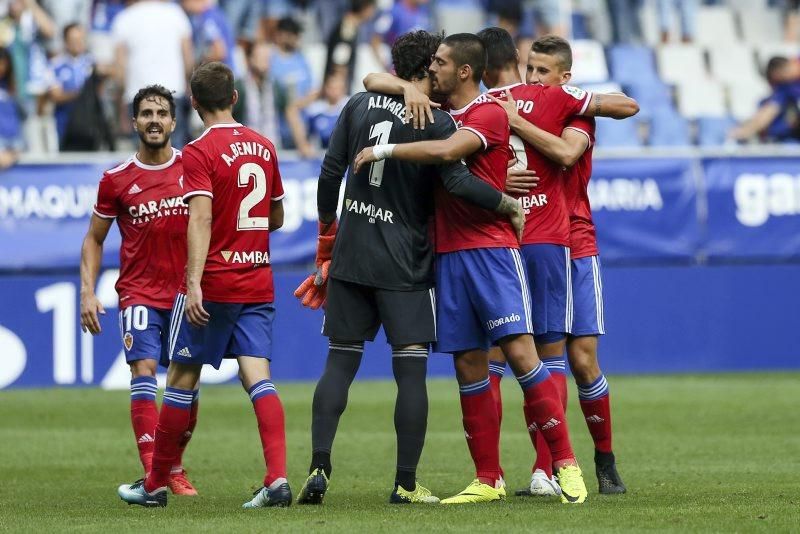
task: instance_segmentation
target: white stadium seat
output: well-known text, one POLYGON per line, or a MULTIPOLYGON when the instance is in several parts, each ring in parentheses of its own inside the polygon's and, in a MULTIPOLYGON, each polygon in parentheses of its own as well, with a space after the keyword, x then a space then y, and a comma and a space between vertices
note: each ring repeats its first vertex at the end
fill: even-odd
POLYGON ((667 83, 674 84, 681 82, 702 80, 707 77, 702 50, 697 46, 689 44, 670 44, 661 46, 656 50, 659 74, 662 80, 667 83))
POLYGON ((461 6, 456 3, 440 3, 435 6, 435 15, 437 27, 444 30, 448 35, 456 33, 467 32, 474 33, 485 27, 485 13, 482 8, 468 5, 461 6))
POLYGON ((725 93, 722 85, 716 81, 706 80, 704 81, 688 81, 677 84, 676 89, 678 108, 681 114, 688 119, 696 119, 700 117, 724 117, 728 115, 726 106, 725 93))
POLYGON ((753 83, 747 84, 741 83, 737 84, 735 83, 728 86, 728 91, 731 114, 737 121, 742 121, 747 119, 753 115, 758 107, 760 100, 766 97, 770 94, 770 88, 768 84, 761 79, 760 83, 753 83))
POLYGON ((708 50, 711 76, 717 81, 726 83, 747 82, 763 78, 757 65, 753 48, 746 44, 725 44, 723 45, 711 45, 708 50))
POLYGON ((580 87, 585 90, 590 91, 594 93, 606 94, 611 93, 623 92, 620 84, 612 81, 600 83, 594 83, 580 84, 580 87))
POLYGON ((739 20, 741 25, 743 37, 745 42, 755 45, 766 43, 781 42, 783 39, 783 31, 782 16, 780 10, 775 8, 760 8, 752 6, 739 10, 739 20))
POLYGON ((319 43, 314 43, 303 46, 303 54, 308 64, 315 81, 315 88, 321 85, 324 78, 324 73, 327 55, 327 48, 325 44, 319 43))
POLYGON ((736 27, 735 18, 733 10, 726 6, 700 6, 697 11, 695 38, 695 42, 701 45, 712 45, 731 44, 739 42, 739 38, 737 34, 736 27))
POLYGON ((609 77, 604 49, 602 45, 599 41, 591 40, 576 40, 571 42, 573 55, 572 82, 576 84, 606 82, 609 77))
MULTIPOLYGON (((351 89, 351 93, 364 91, 363 79, 367 74, 377 72, 386 72, 386 67, 376 57, 372 47, 368 44, 360 44, 358 47, 358 52, 354 69, 354 75, 351 89)), ((390 50, 388 45, 382 44, 382 53, 384 58, 390 58, 390 50)))

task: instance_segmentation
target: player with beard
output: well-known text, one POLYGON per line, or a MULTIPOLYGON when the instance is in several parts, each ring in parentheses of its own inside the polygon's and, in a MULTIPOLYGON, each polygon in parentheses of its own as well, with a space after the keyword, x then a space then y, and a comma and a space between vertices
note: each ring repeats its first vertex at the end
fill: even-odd
MULTIPOLYGON (((476 469, 476 478, 464 491, 441 502, 447 504, 486 502, 506 498, 499 457, 499 420, 489 385, 488 348, 493 344, 499 345, 510 363, 524 394, 524 411, 531 435, 540 433, 548 443, 563 486, 562 502, 569 504, 585 502, 587 494, 581 471, 574 456, 563 411, 554 382, 547 368, 539 361, 534 343, 529 290, 518 243, 506 222, 489 213, 480 213, 457 199, 442 195, 438 189, 436 211, 437 351, 452 353, 458 379, 465 435, 476 469)), ((502 108, 480 92, 480 84, 486 63, 486 49, 477 35, 455 34, 446 37, 434 56, 429 69, 433 79, 433 90, 448 96, 451 114, 459 129, 447 140, 397 144, 379 144, 361 151, 355 161, 356 172, 363 165, 388 158, 425 163, 453 162, 464 159, 472 172, 499 190, 505 186, 507 165, 510 158, 508 118, 502 108)), ((387 93, 399 89, 386 86, 387 93)))
MULTIPOLYGON (((81 324, 83 331, 98 335, 101 331, 99 316, 106 313, 95 293, 96 280, 100 270, 104 242, 115 218, 122 237, 120 252, 120 275, 115 287, 119 296, 119 326, 126 359, 131 371, 131 393, 130 416, 141 462, 146 474, 151 470, 156 422, 158 418, 156 372, 159 361, 166 366, 170 313, 184 270, 187 256, 186 241, 188 209, 182 200, 183 171, 181 153, 171 146, 170 137, 175 128, 175 103, 171 92, 158 84, 140 89, 133 100, 133 126, 140 139, 138 151, 122 164, 105 172, 99 184, 97 201, 81 251, 81 324)), ((197 421, 197 396, 191 399, 190 424, 181 441, 180 454, 174 463, 169 480, 169 488, 175 495, 197 495, 196 490, 189 481, 181 464, 181 457, 197 421)))
MULTIPOLYGON (((301 504, 321 504, 332 472, 331 451, 339 420, 346 407, 349 388, 360 365, 365 341, 372 341, 382 324, 392 348, 392 367, 398 390, 394 415, 397 443, 395 486, 389 500, 393 503, 431 503, 439 500, 416 481, 416 471, 426 435, 428 403, 425 379, 429 345, 436 337, 433 248, 429 235, 429 221, 432 216, 435 184, 440 181, 446 191, 482 208, 477 213, 491 214, 489 210, 510 215, 517 226, 524 217, 519 202, 471 174, 463 163, 457 161, 439 166, 389 160, 348 174, 340 224, 337 231, 336 211, 342 179, 358 150, 373 139, 381 143, 447 138, 457 130, 454 122, 444 111, 432 111, 433 122, 424 130, 416 130, 407 121, 406 102, 401 98, 373 92, 361 92, 352 97, 341 114, 322 165, 318 188, 319 235, 317 259, 318 274, 309 276, 295 293, 306 305, 317 309, 328 297, 323 332, 330 340, 327 364, 315 390, 312 412, 312 454, 309 475, 297 501, 301 504)), ((431 82, 427 67, 442 38, 425 31, 413 31, 398 37, 391 50, 396 74, 425 94, 431 94, 431 82)))

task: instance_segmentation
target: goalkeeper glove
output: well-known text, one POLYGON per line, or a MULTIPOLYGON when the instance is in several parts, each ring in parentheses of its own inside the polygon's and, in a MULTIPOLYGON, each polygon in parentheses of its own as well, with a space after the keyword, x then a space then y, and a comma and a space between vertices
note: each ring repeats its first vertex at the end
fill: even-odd
POLYGON ((294 295, 301 300, 302 305, 316 310, 323 306, 326 300, 328 275, 337 228, 336 220, 330 223, 319 223, 319 231, 317 251, 315 261, 317 269, 315 273, 308 276, 295 291, 294 295))

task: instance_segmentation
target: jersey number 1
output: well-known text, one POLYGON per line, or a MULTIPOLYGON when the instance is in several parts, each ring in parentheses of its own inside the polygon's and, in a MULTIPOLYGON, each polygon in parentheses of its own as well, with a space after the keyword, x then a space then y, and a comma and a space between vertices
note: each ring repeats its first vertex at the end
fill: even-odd
POLYGON ((255 163, 250 162, 242 165, 239 170, 238 175, 238 187, 247 187, 252 177, 254 184, 253 190, 244 197, 240 204, 237 222, 237 230, 261 230, 269 228, 269 217, 250 217, 250 211, 266 197, 267 191, 267 182, 265 173, 262 167, 255 163))
MULTIPOLYGON (((382 122, 372 125, 369 135, 369 139, 377 138, 375 145, 376 144, 386 144, 389 139, 391 129, 393 125, 393 121, 382 121, 382 122)), ((381 160, 372 163, 370 167, 369 182, 372 186, 381 187, 385 161, 386 160, 381 160)))

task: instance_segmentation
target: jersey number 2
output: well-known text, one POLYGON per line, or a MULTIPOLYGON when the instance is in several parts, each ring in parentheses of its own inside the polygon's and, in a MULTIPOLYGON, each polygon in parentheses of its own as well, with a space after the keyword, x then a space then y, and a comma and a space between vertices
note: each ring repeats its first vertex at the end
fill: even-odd
MULTIPOLYGON (((388 142, 393 122, 391 121, 382 121, 382 122, 372 125, 369 135, 369 139, 377 138, 376 144, 385 144, 388 142)), ((386 160, 381 160, 372 163, 370 167, 369 182, 372 186, 381 187, 385 161, 386 160)))
POLYGON ((255 163, 250 162, 242 165, 239 170, 238 175, 238 187, 247 187, 252 177, 254 184, 253 190, 244 197, 240 203, 239 212, 237 223, 237 230, 243 231, 248 230, 261 230, 269 228, 269 217, 251 217, 249 212, 267 196, 267 182, 265 172, 262 167, 255 163))

